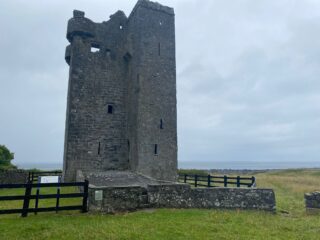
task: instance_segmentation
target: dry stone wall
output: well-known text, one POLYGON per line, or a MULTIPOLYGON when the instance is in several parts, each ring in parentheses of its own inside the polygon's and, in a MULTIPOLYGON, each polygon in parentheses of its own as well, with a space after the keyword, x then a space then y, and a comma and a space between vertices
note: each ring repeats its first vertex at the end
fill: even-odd
POLYGON ((28 172, 23 170, 0 170, 0 184, 9 184, 22 183, 26 183, 28 179, 28 172))
POLYGON ((111 213, 136 210, 143 208, 194 208, 217 209, 230 209, 259 210, 275 212, 276 208, 275 197, 274 193, 272 189, 231 188, 204 188, 192 189, 189 185, 181 184, 166 184, 164 185, 150 185, 146 188, 138 186, 116 188, 112 187, 102 188, 91 187, 89 190, 89 207, 91 211, 97 211, 111 213), (95 194, 100 192, 102 197, 99 201, 95 199, 95 194))
POLYGON ((320 213, 320 191, 315 191, 317 192, 307 193, 306 192, 305 197, 306 211, 309 213, 320 213))

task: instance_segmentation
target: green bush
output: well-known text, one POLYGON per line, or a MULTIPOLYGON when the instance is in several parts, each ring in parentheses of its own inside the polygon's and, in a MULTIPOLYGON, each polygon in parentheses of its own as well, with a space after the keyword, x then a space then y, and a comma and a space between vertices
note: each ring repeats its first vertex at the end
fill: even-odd
POLYGON ((4 145, 0 145, 0 169, 15 169, 16 167, 11 162, 14 158, 14 153, 10 152, 10 150, 4 145))

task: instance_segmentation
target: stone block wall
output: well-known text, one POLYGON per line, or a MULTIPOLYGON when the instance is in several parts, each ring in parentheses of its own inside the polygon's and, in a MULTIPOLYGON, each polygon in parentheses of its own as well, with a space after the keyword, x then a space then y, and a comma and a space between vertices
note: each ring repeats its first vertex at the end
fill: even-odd
POLYGON ((260 210, 274 212, 276 208, 275 197, 274 193, 272 189, 233 188, 204 188, 192 189, 189 185, 181 184, 168 184, 164 185, 149 185, 147 189, 139 186, 127 187, 109 187, 103 188, 89 187, 89 210, 110 213, 135 210, 143 208, 194 208, 217 209, 243 209, 260 210), (95 200, 95 191, 102 191, 102 200, 95 200))
POLYGON ((0 184, 9 184, 22 183, 26 183, 28 179, 28 172, 24 170, 19 170, 13 169, 15 170, 0 170, 0 184))
POLYGON ((118 212, 131 211, 143 208, 148 207, 148 197, 146 189, 139 186, 134 186, 130 187, 118 187, 96 188, 89 188, 89 211, 96 211, 108 213, 114 213, 118 212), (96 191, 102 191, 103 195, 103 200, 95 200, 96 191))
POLYGON ((149 186, 148 190, 149 200, 152 205, 156 207, 185 208, 212 208, 235 209, 252 209, 270 211, 275 211, 275 196, 272 189, 263 189, 241 188, 199 188, 193 189, 185 185, 155 185, 153 186, 149 186))
POLYGON ((320 213, 320 191, 315 191, 317 192, 307 193, 304 195, 305 199, 306 211, 309 213, 320 213))
POLYGON ((96 23, 85 17, 85 13, 75 10, 72 18, 68 21, 67 38, 70 43, 66 48, 65 60, 70 65, 66 121, 63 176, 65 181, 75 181, 77 170, 81 170, 85 173, 114 170, 124 171, 128 170, 148 176, 158 180, 175 181, 177 174, 177 124, 176 91, 175 36, 174 13, 173 9, 148 0, 139 0, 128 18, 121 10, 110 16, 110 20, 100 23, 96 23))
POLYGON ((128 38, 129 52, 133 55, 129 65, 130 71, 128 84, 128 139, 130 143, 129 156, 130 169, 141 174, 152 177, 159 180, 176 181, 177 169, 177 123, 176 78, 175 39, 175 18, 173 9, 150 1, 140 0, 135 7, 128 19, 128 38))

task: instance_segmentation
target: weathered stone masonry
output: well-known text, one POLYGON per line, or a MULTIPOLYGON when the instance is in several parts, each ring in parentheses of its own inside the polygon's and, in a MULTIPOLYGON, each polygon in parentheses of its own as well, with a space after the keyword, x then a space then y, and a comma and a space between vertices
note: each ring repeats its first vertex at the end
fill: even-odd
POLYGON ((150 207, 191 208, 230 208, 253 209, 275 211, 275 199, 273 191, 269 189, 212 188, 193 189, 188 185, 176 183, 177 169, 176 82, 174 9, 146 0, 139 0, 128 18, 121 10, 113 14, 107 22, 95 23, 85 17, 84 12, 74 10, 73 17, 68 22, 67 38, 71 44, 66 49, 65 59, 70 66, 69 77, 64 159, 64 181, 71 181, 88 179, 90 183, 89 190, 89 207, 91 211, 112 212, 133 210, 150 207))
POLYGON ((126 170, 132 171, 161 180, 174 181, 176 177, 177 161, 176 93, 174 9, 144 0, 139 0, 128 18, 121 10, 110 16, 110 20, 100 23, 96 23, 85 17, 84 12, 74 10, 73 18, 68 21, 67 38, 71 44, 66 49, 65 59, 70 66, 65 141, 64 166, 64 177, 65 181, 75 180, 77 170, 82 170, 85 174, 93 171, 126 170))
POLYGON ((24 170, 17 169, 14 169, 10 170, 0 170, 0 184, 13 184, 22 183, 26 183, 28 179, 28 172, 24 170))
POLYGON ((304 197, 305 197, 305 201, 306 209, 307 213, 316 213, 320 214, 320 191, 314 191, 316 192, 306 193, 304 197))
POLYGON ((240 209, 261 210, 275 212, 276 208, 275 203, 275 196, 272 189, 229 188, 202 188, 192 189, 189 185, 183 184, 157 184, 155 185, 150 185, 146 188, 140 186, 122 187, 101 187, 91 186, 89 189, 89 207, 90 211, 96 211, 108 213, 112 213, 151 207, 154 208, 194 208, 217 209, 240 209), (102 200, 96 200, 95 195, 96 191, 101 191, 102 195, 102 200))

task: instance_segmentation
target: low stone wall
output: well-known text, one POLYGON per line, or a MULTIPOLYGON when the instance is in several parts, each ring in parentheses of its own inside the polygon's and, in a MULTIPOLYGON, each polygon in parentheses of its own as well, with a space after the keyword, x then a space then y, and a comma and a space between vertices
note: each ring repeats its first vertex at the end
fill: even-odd
POLYGON ((0 184, 7 184, 22 183, 26 183, 28 179, 28 172, 24 170, 20 170, 15 169, 11 170, 0 170, 0 184))
POLYGON ((307 213, 320 213, 320 193, 318 190, 317 192, 307 193, 306 193, 304 197, 305 197, 305 201, 306 209, 307 213))
POLYGON ((180 208, 233 209, 251 209, 275 212, 275 196, 272 189, 233 188, 200 188, 194 189, 185 184, 167 184, 165 185, 149 185, 147 189, 139 186, 127 187, 89 187, 89 210, 111 213, 126 211, 130 211, 138 209, 151 207, 154 208, 180 208), (97 196, 103 197, 97 201, 97 196))
POLYGON ((148 191, 149 200, 151 204, 157 207, 184 208, 213 208, 236 209, 252 209, 270 211, 275 211, 275 196, 272 189, 263 189, 241 188, 201 188, 191 189, 190 187, 170 185, 171 186, 149 186, 148 191))
POLYGON ((137 209, 145 208, 149 207, 148 202, 148 197, 147 190, 139 186, 132 186, 130 187, 117 187, 95 188, 89 187, 89 211, 96 211, 108 213, 112 213, 128 211, 133 211, 137 209), (102 200, 97 200, 96 196, 102 193, 102 200))

